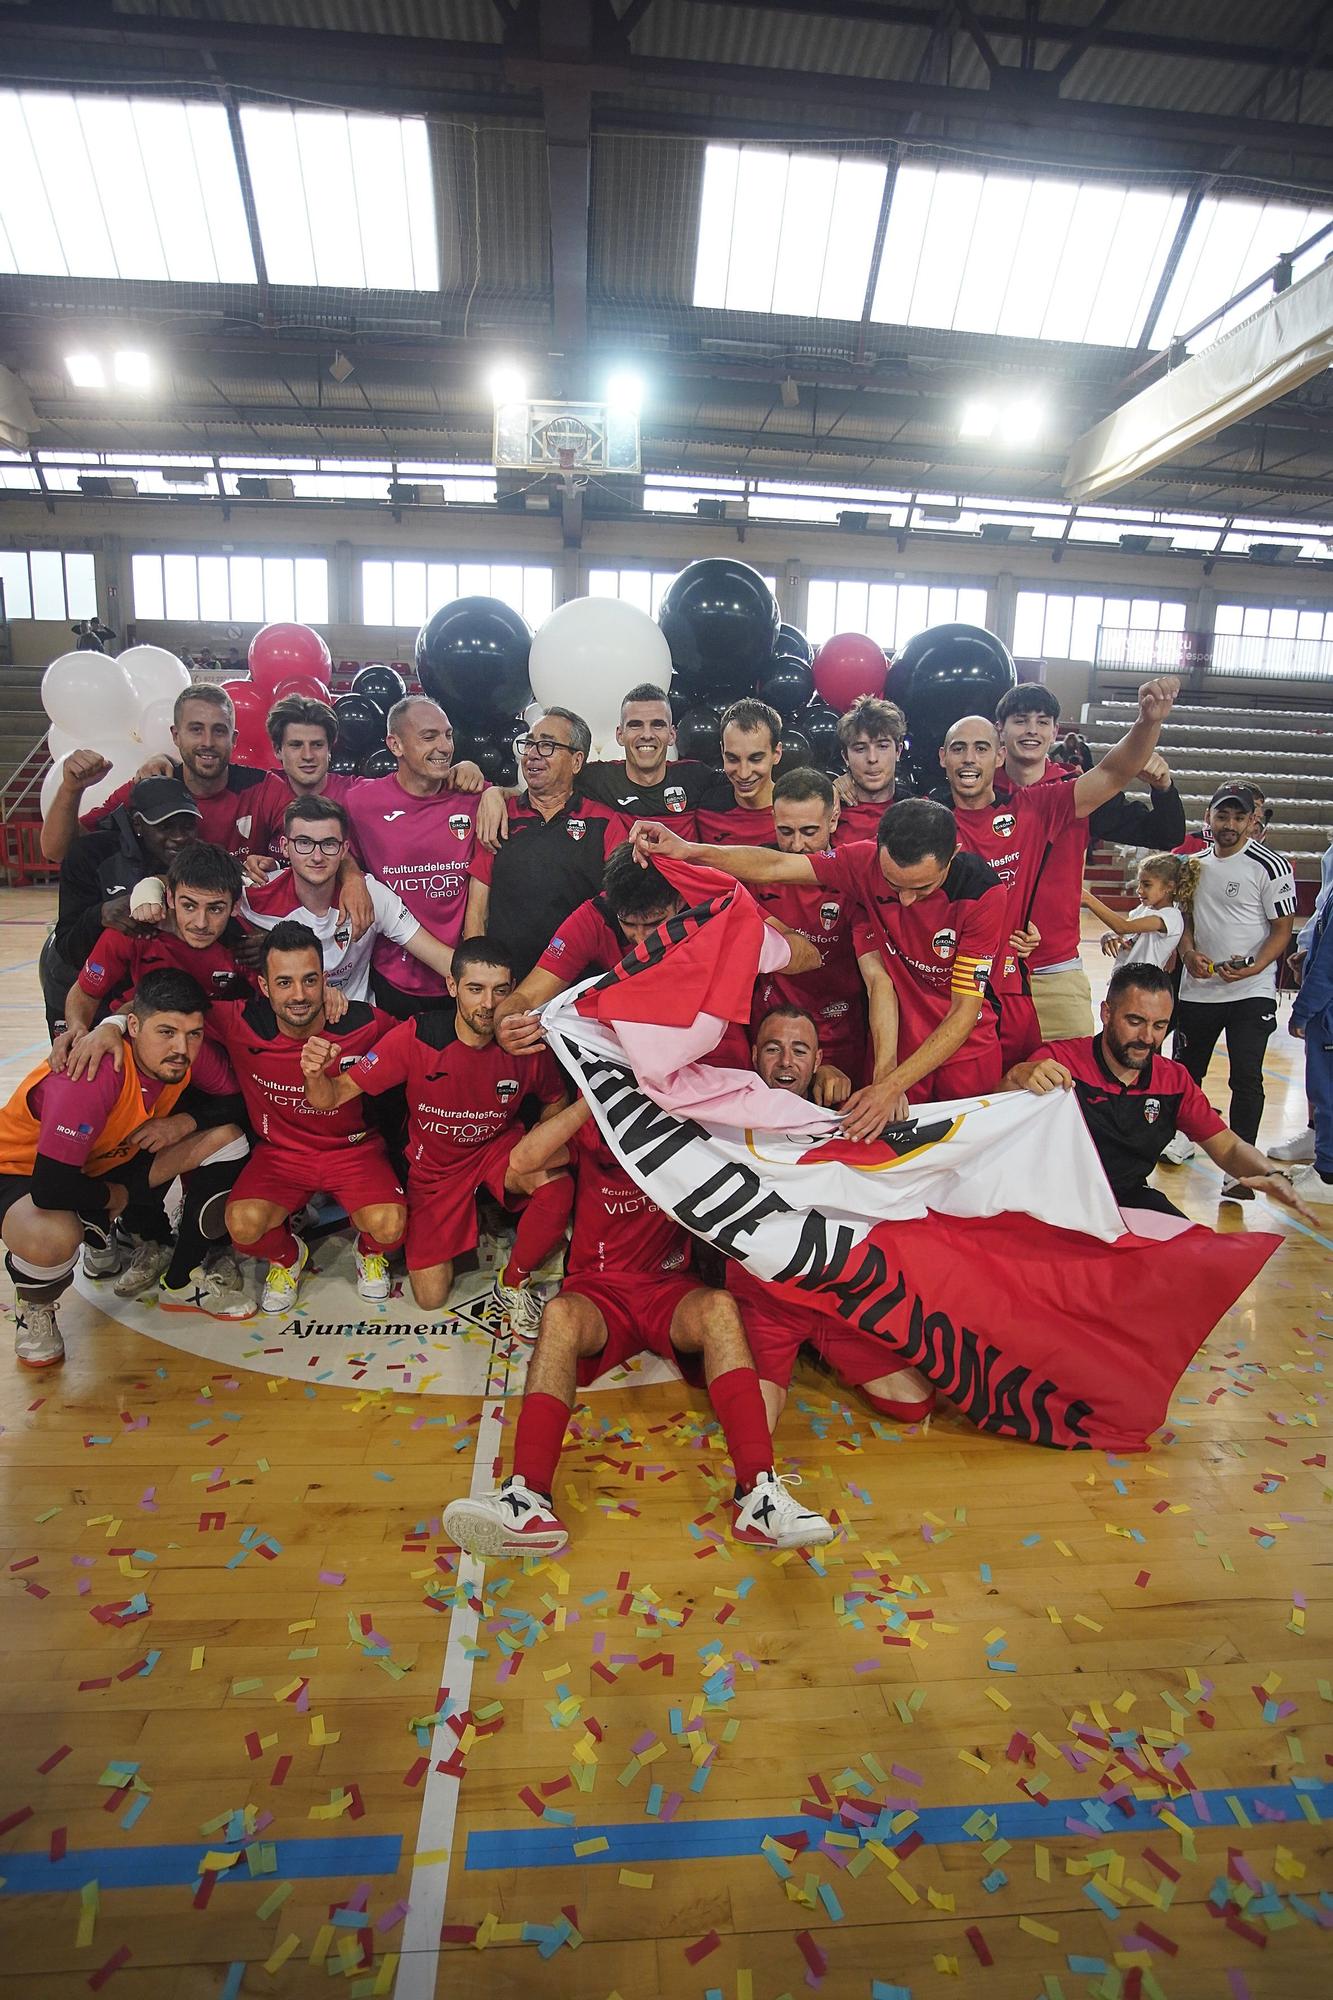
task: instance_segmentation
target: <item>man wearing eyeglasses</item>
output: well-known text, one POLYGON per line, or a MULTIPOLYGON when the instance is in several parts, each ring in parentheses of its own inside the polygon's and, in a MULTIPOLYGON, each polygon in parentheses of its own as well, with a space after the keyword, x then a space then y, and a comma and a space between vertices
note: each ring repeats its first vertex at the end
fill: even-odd
POLYGON ((469 938, 485 935, 502 943, 511 956, 516 980, 525 978, 569 914, 601 889, 605 859, 630 832, 627 821, 606 804, 584 795, 578 779, 591 748, 591 734, 584 719, 566 708, 550 707, 518 745, 524 794, 507 802, 508 835, 494 854, 478 846, 472 861, 464 935, 469 938))
POLYGON ((248 885, 238 913, 243 922, 257 931, 268 931, 287 919, 301 922, 315 934, 322 946, 326 980, 353 1002, 370 1001, 372 954, 383 939, 435 973, 442 982, 451 970, 453 949, 418 922, 399 896, 372 875, 365 878, 374 914, 370 927, 354 938, 336 903, 338 874, 348 846, 348 815, 343 805, 317 796, 293 799, 284 812, 282 842, 288 866, 259 886, 248 885))

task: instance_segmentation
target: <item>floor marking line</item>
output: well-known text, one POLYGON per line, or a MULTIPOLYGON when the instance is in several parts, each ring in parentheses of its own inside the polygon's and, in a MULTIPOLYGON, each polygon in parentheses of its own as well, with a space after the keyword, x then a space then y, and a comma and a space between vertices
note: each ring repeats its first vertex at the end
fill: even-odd
MULTIPOLYGON (((443 1719, 432 1731, 415 1851, 428 1854, 444 1849, 443 1859, 413 1869, 408 1895, 409 1905, 400 1944, 401 1954, 394 1989, 394 2000, 435 2000, 461 1779, 435 1768, 457 1751, 458 1739, 443 1719)), ((474 1666, 466 1651, 476 1645, 479 1624, 477 1610, 484 1583, 484 1563, 463 1553, 455 1576, 456 1592, 467 1591, 468 1604, 451 1608, 444 1658, 437 1685, 448 1692, 455 1714, 469 1708, 474 1666)), ((496 1342, 479 1420, 469 1492, 472 1497, 493 1489, 503 1435, 502 1413, 510 1379, 510 1357, 496 1342)))
MULTIPOLYGON (((1283 1814, 1283 1823, 1304 1827, 1308 1824, 1297 1800, 1308 1796, 1322 1820, 1333 1816, 1333 1784, 1216 1787, 1158 1801, 1125 1800, 1131 1812, 1109 1807, 1104 1796, 1069 1800, 978 1802, 952 1807, 919 1807, 910 1827, 876 1836, 891 1848, 918 1834, 930 1846, 973 1842, 964 1824, 978 1811, 998 1821, 995 1837, 1105 1840, 1126 1834, 1163 1831, 1160 1810, 1169 1810, 1194 1830, 1240 1831, 1227 1801, 1235 1796, 1259 1829, 1280 1822, 1266 1819, 1259 1806, 1283 1814), (1087 1819, 1081 1828, 1066 1823, 1092 1808, 1107 1824, 1087 1819)), ((856 1823, 797 1815, 661 1823, 653 1821, 474 1831, 467 1840, 466 1872, 568 1865, 611 1865, 664 1860, 758 1856, 764 1837, 806 1833, 813 1848, 829 1830, 856 1834, 856 1823), (608 1847, 593 1855, 575 1856, 573 1844, 604 1837, 608 1847)))
MULTIPOLYGON (((0 1861, 0 1894, 67 1893, 95 1877, 101 1890, 189 1885, 200 1880, 199 1862, 211 1843, 203 1839, 192 1842, 136 1847, 69 1849, 59 1862, 52 1862, 47 1852, 6 1853, 0 1861)), ((401 1857, 402 1837, 397 1835, 341 1835, 276 1841, 276 1880, 396 1875, 401 1857)), ((254 1877, 243 1863, 220 1874, 219 1882, 263 1883, 269 1876, 254 1877)), ((225 1842, 218 1851, 233 1851, 225 1842)))

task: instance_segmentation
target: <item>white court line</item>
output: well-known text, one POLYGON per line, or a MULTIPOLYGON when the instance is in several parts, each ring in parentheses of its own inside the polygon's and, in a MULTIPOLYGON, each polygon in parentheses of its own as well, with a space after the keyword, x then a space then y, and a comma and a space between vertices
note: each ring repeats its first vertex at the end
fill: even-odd
MULTIPOLYGON (((458 1739, 444 1720, 432 1732, 415 1849, 418 1853, 445 1850, 443 1859, 412 1871, 393 2000, 434 2000, 461 1780, 435 1768, 457 1749, 458 1739)), ((446 1648, 437 1687, 446 1688, 456 1714, 470 1706, 474 1663, 466 1651, 477 1643, 478 1619, 472 1602, 480 1602, 485 1564, 462 1553, 455 1579, 455 1605, 450 1612, 446 1648), (471 1602, 458 1601, 465 1589, 471 1602)), ((510 1380, 510 1355, 496 1345, 478 1426, 469 1491, 472 1498, 495 1487, 494 1466, 502 1445, 502 1411, 510 1380)))

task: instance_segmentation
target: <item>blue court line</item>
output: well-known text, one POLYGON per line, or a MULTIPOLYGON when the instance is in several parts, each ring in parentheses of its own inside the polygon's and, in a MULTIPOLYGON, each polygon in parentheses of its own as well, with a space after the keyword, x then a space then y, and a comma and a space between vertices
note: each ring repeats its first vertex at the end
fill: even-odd
POLYGON ((28 960, 16 962, 0 969, 0 973, 8 974, 18 970, 27 969, 38 964, 39 960, 36 956, 28 960))
MULTIPOLYGON (((1159 1814, 1164 1807, 1192 1828, 1220 1827, 1232 1835, 1242 1832, 1226 1800, 1234 1795, 1259 1829, 1266 1825, 1255 1804, 1284 1813, 1289 1821, 1307 1824, 1298 1799, 1308 1797, 1322 1820, 1333 1817, 1333 1784, 1277 1785, 1210 1789, 1165 1801, 1125 1800, 1130 1812, 1109 1804, 1104 1796, 1040 1803, 1026 1800, 919 1808, 913 1823, 899 1834, 870 1827, 864 1831, 892 1849, 917 1834, 929 1845, 971 1842, 964 1823, 980 1810, 998 1822, 995 1837, 1019 1839, 1080 1837, 1065 1822, 1084 1818, 1083 1837, 1102 1841, 1120 1834, 1172 1830, 1161 1826, 1159 1814), (1211 1818, 1203 1819, 1194 1806, 1201 1798, 1211 1818)), ((775 1814, 769 1817, 607 1824, 476 1831, 468 1835, 465 1865, 467 1871, 546 1867, 576 1863, 607 1865, 683 1859, 727 1858, 759 1854, 764 1837, 806 1833, 813 1847, 828 1830, 856 1833, 854 1822, 775 1814), (593 1855, 575 1856, 573 1843, 604 1837, 609 1846, 593 1855)), ((885 1826, 898 1809, 883 1814, 885 1826)))
MULTIPOLYGON (((202 1838, 190 1843, 71 1850, 56 1864, 43 1852, 0 1853, 0 1894, 56 1893, 77 1889, 92 1879, 103 1889, 192 1886, 200 1880, 199 1862, 206 1851, 233 1851, 202 1838)), ((219 1876, 219 1887, 235 1881, 261 1886, 284 1879, 313 1879, 347 1876, 393 1876, 399 1868, 402 1841, 399 1835, 364 1835, 276 1841, 276 1871, 256 1878, 243 1861, 219 1876)))

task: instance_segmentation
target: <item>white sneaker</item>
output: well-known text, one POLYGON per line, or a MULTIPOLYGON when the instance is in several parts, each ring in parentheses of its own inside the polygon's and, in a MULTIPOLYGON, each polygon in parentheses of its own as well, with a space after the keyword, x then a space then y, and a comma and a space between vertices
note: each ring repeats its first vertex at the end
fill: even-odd
POLYGON ((1308 1128, 1291 1139, 1266 1149, 1267 1156, 1284 1164, 1312 1165, 1315 1157, 1315 1136, 1312 1128, 1308 1128))
POLYGON ((30 1369, 42 1369, 57 1364, 65 1359, 65 1348, 54 1305, 20 1302, 16 1301, 16 1327, 15 1350, 17 1361, 30 1369))
POLYGON ((369 1300, 383 1300, 389 1298, 390 1288, 389 1265, 387 1256, 373 1252, 363 1254, 358 1248, 356 1252, 357 1276, 357 1292, 363 1298, 369 1300))
POLYGON ((116 1297, 126 1299, 137 1297, 153 1288, 166 1270, 171 1260, 172 1251, 170 1246, 146 1240, 137 1244, 128 1266, 114 1282, 113 1291, 116 1297))
POLYGON ((238 1259, 228 1247, 214 1252, 206 1259, 205 1268, 209 1275, 215 1277, 224 1290, 239 1291, 248 1287, 238 1259))
POLYGON ((1307 1205, 1333 1204, 1333 1182, 1324 1180, 1316 1167, 1310 1165, 1298 1169, 1291 1177, 1293 1190, 1307 1205))
POLYGON ((553 1512, 550 1502, 529 1489, 516 1473, 495 1492, 450 1502, 443 1515, 444 1532, 468 1553, 481 1557, 560 1553, 568 1544, 568 1533, 553 1512))
POLYGON ((116 1223, 104 1231, 94 1224, 92 1228, 99 1240, 83 1245, 83 1274, 90 1279, 101 1279, 115 1276, 123 1270, 130 1252, 130 1240, 116 1223))
POLYGON ((786 1482, 771 1470, 760 1474, 749 1493, 736 1496, 732 1532, 735 1539, 777 1548, 786 1548, 824 1545, 834 1540, 836 1530, 824 1517, 801 1506, 788 1490, 788 1486, 800 1483, 799 1475, 791 1475, 786 1482))
POLYGON ((300 1279, 309 1258, 309 1250, 303 1241, 298 1244, 298 1259, 295 1265, 288 1267, 276 1262, 269 1263, 262 1301, 263 1311, 276 1313, 289 1311, 295 1308, 300 1279))
POLYGON ((236 1284, 228 1284, 225 1273, 215 1269, 206 1272, 196 1265, 183 1287, 172 1287, 163 1282, 159 1288, 158 1303, 161 1310, 173 1312, 202 1312, 217 1319, 247 1320, 255 1315, 256 1305, 253 1295, 240 1279, 238 1270, 236 1284))
POLYGON ((1178 1131, 1160 1155, 1160 1164, 1181 1165, 1195 1157, 1196 1148, 1184 1133, 1178 1131))
POLYGON ((496 1306, 506 1321, 513 1337, 528 1344, 535 1343, 540 1330, 544 1301, 542 1293, 530 1286, 510 1286, 503 1283, 501 1276, 497 1274, 492 1295, 496 1306))

